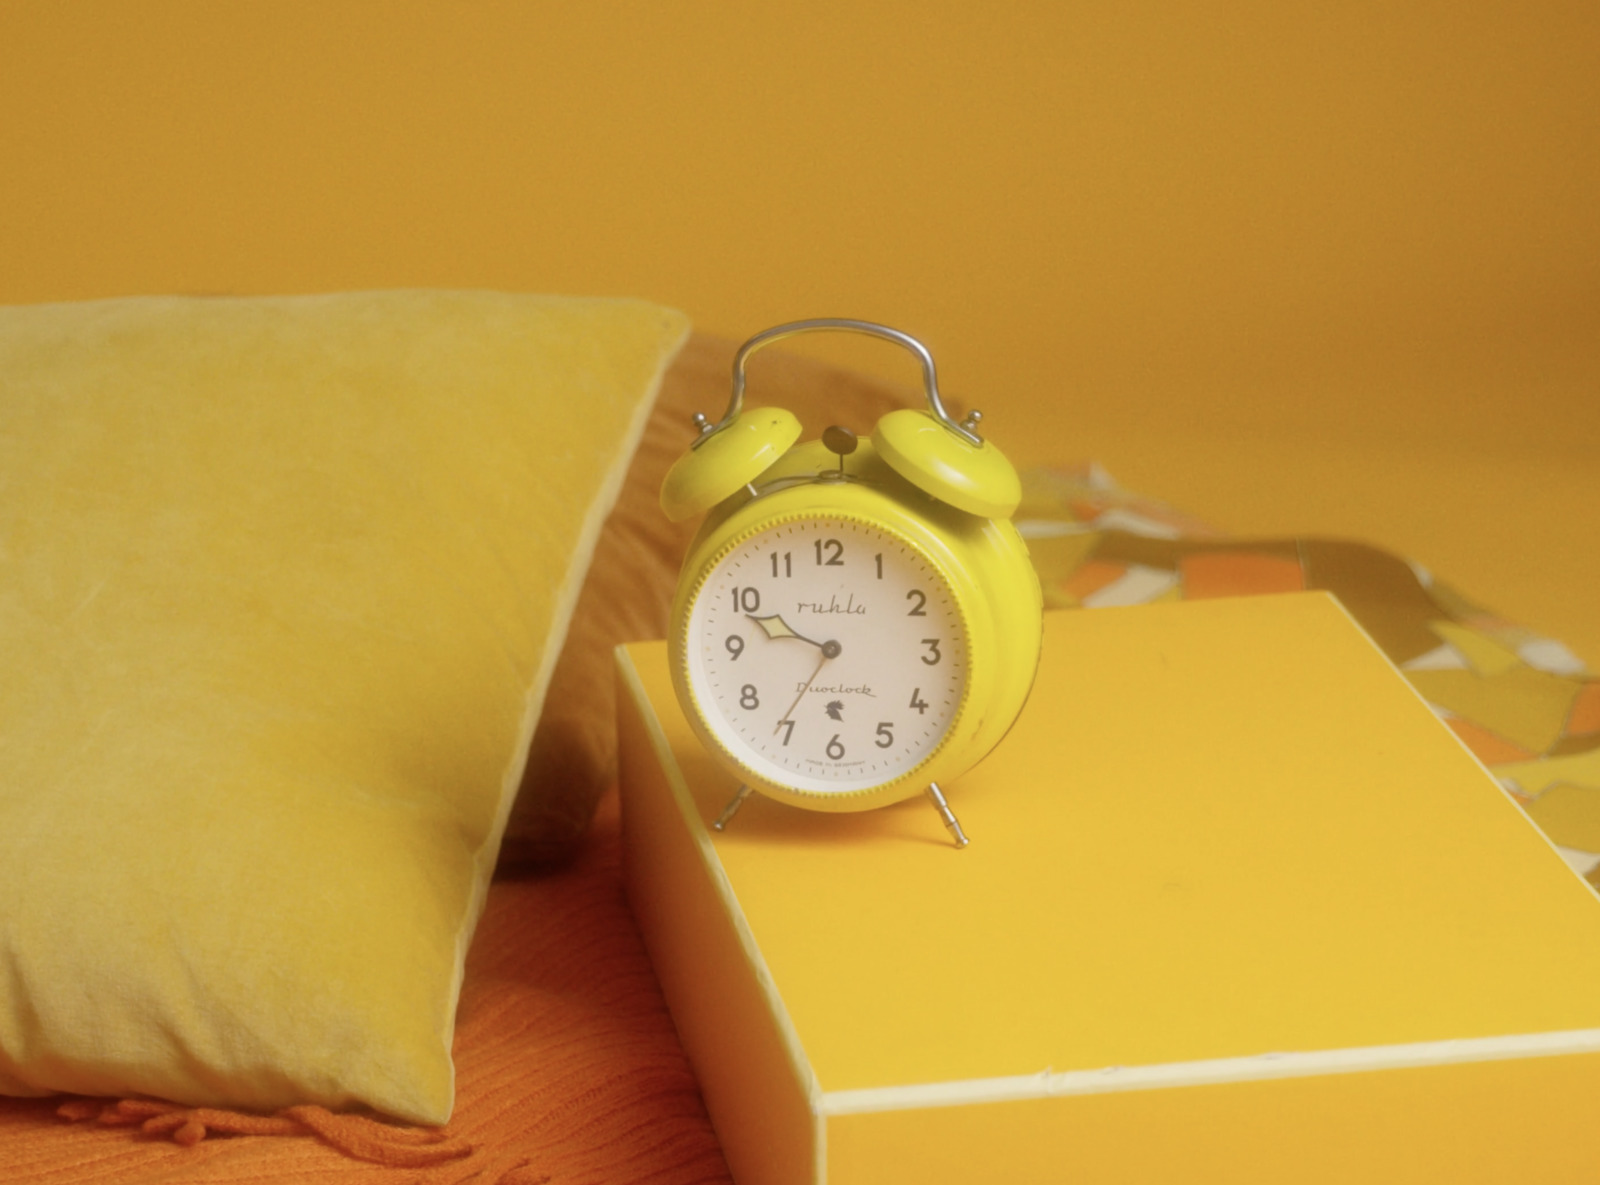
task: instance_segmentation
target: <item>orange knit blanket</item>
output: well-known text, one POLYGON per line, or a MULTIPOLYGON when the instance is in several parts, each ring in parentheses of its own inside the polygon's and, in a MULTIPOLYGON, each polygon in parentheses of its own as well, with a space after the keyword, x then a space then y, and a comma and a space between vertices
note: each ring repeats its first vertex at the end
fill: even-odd
POLYGON ((619 815, 614 793, 603 803, 590 840, 569 867, 494 882, 469 960, 456 1034, 457 1106, 451 1122, 441 1131, 401 1128, 362 1116, 332 1114, 320 1108, 292 1108, 275 1116, 255 1116, 142 1101, 0 1099, 0 1177, 59 1185, 186 1183, 226 1185, 275 1181, 440 1185, 568 1185, 649 1182, 653 1185, 710 1185, 730 1178, 621 890, 619 815))

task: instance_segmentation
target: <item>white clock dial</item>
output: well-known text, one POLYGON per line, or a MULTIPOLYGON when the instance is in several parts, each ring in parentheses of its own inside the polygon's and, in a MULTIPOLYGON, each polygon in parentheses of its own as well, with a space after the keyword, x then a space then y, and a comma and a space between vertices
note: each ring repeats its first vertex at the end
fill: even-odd
POLYGON ((901 535, 846 515, 783 521, 735 542, 713 563, 694 596, 683 651, 696 707, 721 746, 760 781, 815 794, 845 795, 885 785, 912 772, 936 752, 960 710, 967 684, 968 650, 965 623, 949 583, 931 559, 901 535))

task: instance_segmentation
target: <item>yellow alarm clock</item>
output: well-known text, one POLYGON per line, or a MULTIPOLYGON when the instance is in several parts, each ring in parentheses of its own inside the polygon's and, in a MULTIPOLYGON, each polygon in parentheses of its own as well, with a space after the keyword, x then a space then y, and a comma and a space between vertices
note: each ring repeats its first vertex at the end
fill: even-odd
POLYGON ((978 436, 979 412, 957 423, 942 405, 933 357, 919 340, 885 325, 846 319, 818 319, 778 325, 747 340, 734 357, 732 397, 720 422, 695 414, 698 436, 663 481, 661 507, 674 522, 709 512, 689 548, 669 617, 669 660, 676 693, 698 738, 742 783, 715 826, 720 831, 753 790, 799 808, 857 812, 927 793, 959 847, 968 841, 941 788, 989 754, 1018 716, 1034 681, 1042 636, 1042 601, 1038 579, 1011 516, 1021 497, 1017 473, 993 443, 978 436), (867 334, 904 346, 920 360, 928 408, 892 410, 864 441, 844 427, 829 427, 819 440, 797 445, 801 424, 785 409, 743 407, 747 359, 761 347, 796 334, 831 330, 867 334))

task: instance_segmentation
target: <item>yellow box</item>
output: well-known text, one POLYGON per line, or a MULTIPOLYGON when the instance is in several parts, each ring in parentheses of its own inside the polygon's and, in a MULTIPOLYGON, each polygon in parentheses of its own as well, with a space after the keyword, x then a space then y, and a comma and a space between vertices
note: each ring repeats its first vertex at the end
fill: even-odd
POLYGON ((619 650, 625 852, 630 898, 732 1170, 740 1183, 996 1182, 1527 1182, 1587 1180, 1600 1168, 1600 903, 1329 596, 1309 593, 1047 615, 1043 668, 1025 713, 998 752, 948 791, 973 844, 957 851, 924 800, 859 815, 815 814, 754 797, 721 835, 707 827, 737 787, 698 747, 674 699, 662 643, 619 650))

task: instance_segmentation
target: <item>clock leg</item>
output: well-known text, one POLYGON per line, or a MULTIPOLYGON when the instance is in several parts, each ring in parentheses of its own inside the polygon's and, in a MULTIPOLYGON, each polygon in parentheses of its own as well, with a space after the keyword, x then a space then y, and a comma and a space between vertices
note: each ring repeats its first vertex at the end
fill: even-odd
POLYGON ((958 820, 951 809, 945 796, 937 784, 930 782, 926 791, 945 826, 952 836, 958 849, 967 846, 969 841, 958 820))
POLYGON ((738 792, 734 797, 725 807, 722 812, 712 825, 713 829, 720 832, 724 830, 727 824, 740 808, 747 797, 752 793, 752 789, 747 785, 741 785, 738 792))

